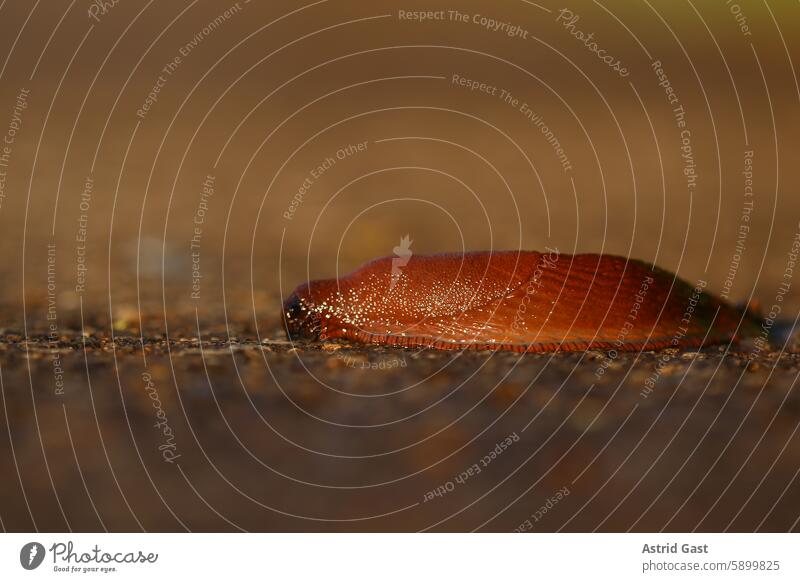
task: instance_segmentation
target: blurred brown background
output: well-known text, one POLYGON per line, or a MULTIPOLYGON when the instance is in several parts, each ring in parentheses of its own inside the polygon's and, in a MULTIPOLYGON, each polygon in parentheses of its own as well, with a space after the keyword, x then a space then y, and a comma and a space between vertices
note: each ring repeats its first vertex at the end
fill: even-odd
MULTIPOLYGON (((191 235, 204 179, 213 174, 216 185, 201 229, 202 315, 213 317, 223 296, 223 261, 227 299, 250 302, 250 273, 256 296, 284 294, 302 280, 345 272, 367 259, 388 254, 407 232, 417 253, 464 249, 558 247, 564 252, 611 252, 651 261, 720 292, 734 257, 744 201, 744 151, 753 150, 753 217, 730 294, 737 302, 753 295, 771 304, 800 218, 797 190, 798 90, 791 58, 797 59, 800 8, 789 2, 735 4, 750 33, 745 35, 730 5, 723 2, 575 2, 568 7, 579 19, 572 28, 589 34, 631 72, 623 79, 556 21, 562 6, 514 1, 441 3, 323 2, 307 6, 291 2, 121 2, 102 11, 90 4, 7 2, 2 11, 4 68, 0 120, 10 119, 19 89, 31 91, 11 157, 2 208, 4 304, 20 305, 24 273, 28 301, 40 302, 46 278, 46 243, 56 243, 59 311, 64 316, 76 309, 78 218, 88 215, 86 310, 107 311, 109 298, 119 309, 135 301, 137 266, 143 301, 160 301, 162 273, 170 303, 189 298, 192 282, 191 235), (693 195, 687 192, 679 129, 651 62, 660 61, 685 112, 698 179, 693 195), (282 216, 311 170, 340 148, 367 141, 366 150, 340 160, 312 184, 290 221, 282 216), (565 172, 551 144, 520 110, 524 102, 553 131, 573 169, 565 172), (512 37, 472 21, 476 14, 518 26, 525 32, 512 37), (400 11, 442 10, 446 19, 420 22, 400 18, 400 11), (493 96, 452 83, 453 74, 498 88, 493 96), (136 115, 161 75, 165 82, 143 119, 136 115), (87 175, 94 181, 90 209, 82 213, 80 203, 87 175), (161 71, 194 42, 171 75, 161 71), (520 101, 516 108, 500 98, 504 89, 520 101), (450 9, 469 15, 469 22, 450 20, 450 9)), ((787 301, 797 308, 796 292, 787 301)))
POLYGON ((9 0, 0 4, 0 141, 0 204, 3 424, 0 461, 0 527, 19 530, 39 529, 515 529, 565 485, 572 494, 537 530, 797 529, 797 358, 783 355, 749 368, 746 358, 714 352, 676 361, 647 401, 638 392, 656 357, 622 358, 596 383, 597 355, 547 356, 424 354, 377 349, 293 352, 280 341, 279 300, 305 279, 336 276, 373 257, 387 255, 408 234, 415 252, 557 247, 563 252, 612 252, 656 263, 740 302, 755 298, 768 307, 789 280, 780 318, 795 318, 800 297, 786 262, 799 227, 800 3, 673 0, 443 2, 132 1, 9 0), (424 495, 472 465, 511 433, 522 438, 480 477, 436 505, 423 503, 424 495), (163 462, 143 373, 150 374, 181 449, 180 467, 163 462), (630 72, 624 77, 602 62, 577 32, 587 35, 630 72), (652 63, 658 61, 678 102, 672 105, 652 63), (486 92, 453 82, 454 76, 485 84, 486 92), (686 133, 680 133, 673 107, 683 107, 686 133), (417 10, 436 13, 425 22, 406 17, 417 10), (403 368, 369 369, 401 358, 403 368), (752 176, 743 175, 747 153, 752 151, 752 176), (65 385, 57 393, 57 357, 65 385), (55 341, 42 334, 54 323, 55 341))

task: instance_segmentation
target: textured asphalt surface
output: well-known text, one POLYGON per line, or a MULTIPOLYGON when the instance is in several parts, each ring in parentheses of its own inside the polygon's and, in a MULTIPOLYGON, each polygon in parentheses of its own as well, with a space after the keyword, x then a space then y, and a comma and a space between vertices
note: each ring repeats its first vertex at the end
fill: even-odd
POLYGON ((4 530, 218 531, 478 530, 493 531, 787 531, 800 529, 800 396, 796 387, 800 354, 775 350, 749 359, 746 346, 717 346, 689 352, 531 354, 422 351, 339 344, 288 344, 277 329, 265 341, 247 333, 229 340, 224 330, 199 342, 188 327, 147 339, 122 328, 113 338, 99 330, 63 333, 53 343, 48 336, 6 328, 0 341, 2 392, 0 420, 0 517, 4 530))

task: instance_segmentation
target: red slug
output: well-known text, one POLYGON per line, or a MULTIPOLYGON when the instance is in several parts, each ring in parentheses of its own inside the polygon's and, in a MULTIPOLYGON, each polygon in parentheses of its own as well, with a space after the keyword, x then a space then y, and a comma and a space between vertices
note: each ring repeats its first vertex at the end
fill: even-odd
POLYGON ((573 351, 591 349, 637 350, 706 345, 734 340, 740 325, 753 325, 745 315, 704 291, 704 281, 694 287, 668 272, 637 260, 608 255, 563 255, 552 249, 545 253, 521 251, 475 252, 461 254, 415 255, 400 265, 391 263, 396 257, 383 257, 367 263, 339 280, 311 281, 299 286, 283 304, 283 318, 288 338, 323 340, 341 338, 360 342, 406 346, 428 346, 441 349, 478 349, 526 351, 573 351))

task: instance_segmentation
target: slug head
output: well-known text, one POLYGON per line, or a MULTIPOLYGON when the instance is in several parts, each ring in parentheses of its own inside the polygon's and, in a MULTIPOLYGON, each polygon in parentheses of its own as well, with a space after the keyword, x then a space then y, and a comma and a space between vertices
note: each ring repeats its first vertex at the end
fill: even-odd
POLYGON ((326 299, 336 287, 335 280, 319 280, 305 283, 297 287, 294 291, 283 303, 282 314, 284 329, 289 340, 326 340, 325 334, 330 320, 323 314, 327 305, 326 299))

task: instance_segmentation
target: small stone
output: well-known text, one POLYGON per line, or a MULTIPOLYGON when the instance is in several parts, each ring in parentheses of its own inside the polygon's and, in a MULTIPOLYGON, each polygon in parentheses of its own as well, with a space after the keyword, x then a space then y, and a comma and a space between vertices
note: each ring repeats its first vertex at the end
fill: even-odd
POLYGON ((749 372, 756 372, 760 371, 763 367, 761 364, 755 361, 750 361, 745 369, 749 372))
POLYGON ((335 369, 344 367, 346 364, 342 359, 338 358, 330 358, 325 362, 325 366, 330 369, 335 369))

